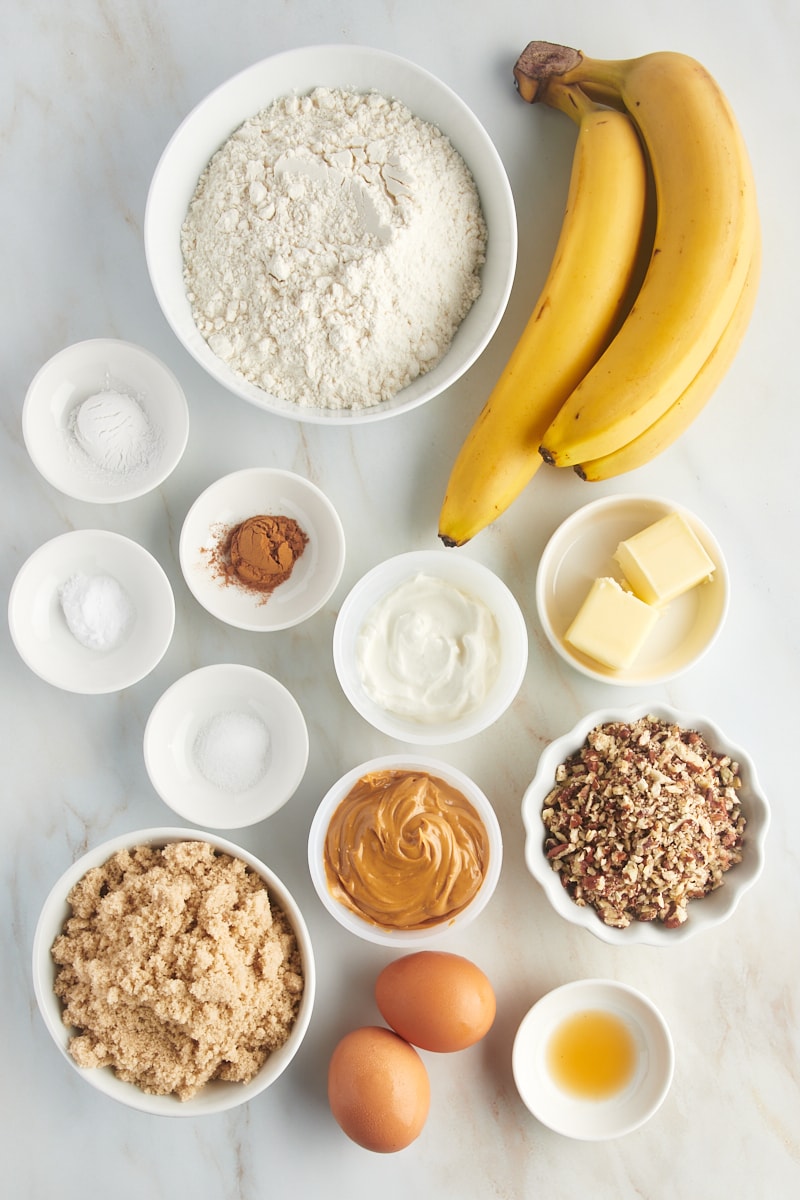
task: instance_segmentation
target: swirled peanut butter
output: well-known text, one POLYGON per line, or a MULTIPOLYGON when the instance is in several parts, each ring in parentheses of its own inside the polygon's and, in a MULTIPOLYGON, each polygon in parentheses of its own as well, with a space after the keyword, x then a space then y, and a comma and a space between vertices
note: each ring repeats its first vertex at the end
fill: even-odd
POLYGON ((362 776, 335 811, 328 826, 324 850, 324 864, 329 891, 335 899, 372 924, 391 929, 418 929, 449 921, 469 904, 480 888, 488 866, 490 848, 487 830, 474 807, 461 792, 440 778, 412 770, 384 770, 362 776))

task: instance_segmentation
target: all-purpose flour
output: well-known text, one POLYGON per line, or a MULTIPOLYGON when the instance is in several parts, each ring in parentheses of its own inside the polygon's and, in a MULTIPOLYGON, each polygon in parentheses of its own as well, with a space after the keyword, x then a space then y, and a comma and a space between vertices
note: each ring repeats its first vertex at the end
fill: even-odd
POLYGON ((486 229, 474 180, 460 155, 436 128, 416 118, 404 105, 377 94, 318 88, 306 96, 285 96, 243 124, 215 154, 198 183, 181 233, 186 286, 195 322, 212 350, 239 375, 282 399, 308 406, 357 409, 388 399, 439 361, 480 291, 480 268, 485 256, 486 229))

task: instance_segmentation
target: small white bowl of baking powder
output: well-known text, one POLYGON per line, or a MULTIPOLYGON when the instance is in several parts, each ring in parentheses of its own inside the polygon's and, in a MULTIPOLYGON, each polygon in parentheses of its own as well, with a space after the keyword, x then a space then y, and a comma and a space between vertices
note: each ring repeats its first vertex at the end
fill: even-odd
POLYGON ((378 420, 415 408, 453 385, 485 349, 506 309, 516 266, 517 228, 513 196, 501 157, 477 117, 450 87, 420 67, 389 52, 355 45, 320 45, 290 50, 261 61, 221 84, 184 119, 165 148, 151 182, 143 227, 147 265, 157 300, 181 344, 228 391, 267 411, 300 421, 343 424, 378 420), (324 249, 303 234, 309 222, 326 233, 324 249))
POLYGON ((90 503, 115 503, 140 497, 163 483, 178 464, 187 444, 189 429, 188 405, 181 385, 171 370, 147 349, 118 339, 92 339, 63 348, 42 366, 30 384, 23 404, 22 427, 26 448, 39 473, 63 494, 90 503))

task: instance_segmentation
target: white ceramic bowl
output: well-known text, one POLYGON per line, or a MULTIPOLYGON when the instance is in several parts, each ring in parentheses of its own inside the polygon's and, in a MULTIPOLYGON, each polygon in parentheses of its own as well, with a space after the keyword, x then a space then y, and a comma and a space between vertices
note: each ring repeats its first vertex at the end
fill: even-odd
POLYGON ((38 1006, 48 1031, 66 1060, 86 1082, 105 1095, 131 1108, 161 1116, 196 1117, 228 1110, 249 1101, 276 1081, 288 1066, 302 1043, 310 1021, 315 995, 315 962, 309 933, 300 909, 290 892, 269 867, 240 847, 219 837, 187 828, 166 827, 142 830, 121 835, 89 851, 64 872, 46 898, 35 930, 32 961, 34 989, 38 1006), (304 991, 296 1021, 285 1044, 272 1054, 249 1083, 213 1081, 188 1100, 181 1101, 174 1096, 156 1096, 145 1093, 134 1084, 118 1079, 110 1067, 84 1069, 77 1066, 67 1050, 73 1030, 63 1024, 61 1003, 53 990, 56 973, 50 950, 71 912, 66 898, 71 888, 91 869, 101 865, 120 849, 144 845, 162 846, 181 841, 202 841, 225 853, 242 860, 265 880, 273 897, 292 925, 301 952, 304 975, 304 991))
MULTIPOLYGON (((231 829, 252 825, 275 813, 293 796, 305 773, 309 751, 308 731, 302 712, 294 697, 278 680, 253 667, 235 664, 218 664, 196 669, 175 682, 158 700, 149 717, 144 732, 144 759, 151 782, 165 803, 186 820, 203 827, 231 829), (212 762, 212 767, 233 784, 211 782, 199 766, 195 747, 199 736, 217 718, 225 720, 240 715, 261 723, 266 741, 263 772, 255 782, 238 788, 236 773, 223 760, 212 762)), ((234 724, 228 734, 239 747, 240 770, 255 774, 260 763, 245 735, 234 724)))
POLYGON ((90 503, 115 503, 139 497, 160 485, 176 467, 185 451, 189 430, 189 413, 185 394, 175 375, 147 349, 116 339, 92 339, 66 347, 41 367, 28 388, 22 411, 23 438, 33 463, 44 478, 65 495, 90 503), (144 411, 152 431, 152 451, 141 464, 119 473, 96 465, 80 446, 71 430, 71 421, 77 408, 89 397, 110 389, 132 396, 144 411))
POLYGON ((46 682, 70 692, 89 694, 111 693, 133 685, 152 671, 166 652, 174 631, 175 601, 167 575, 152 555, 137 543, 117 533, 100 530, 76 530, 58 536, 37 549, 22 566, 11 588, 8 610, 10 635, 25 664, 46 682), (101 651, 83 646, 69 629, 58 597, 62 585, 75 574, 112 576, 130 597, 134 614, 131 627, 117 647, 101 651))
POLYGON ((370 760, 348 771, 328 791, 318 806, 309 832, 308 849, 309 869, 314 887, 323 905, 342 927, 366 941, 393 948, 419 949, 446 936, 453 931, 461 931, 481 914, 494 894, 501 871, 503 850, 501 830, 494 810, 484 792, 463 772, 443 761, 410 753, 403 755, 387 755, 370 760), (384 770, 417 771, 439 778, 462 793, 480 816, 489 838, 489 860, 483 883, 469 905, 448 921, 427 928, 404 930, 378 926, 361 917, 333 897, 328 889, 324 865, 324 846, 331 817, 354 786, 364 775, 384 770))
POLYGON ((464 740, 486 729, 501 717, 517 695, 527 668, 528 642, 525 619, 515 598, 503 581, 483 564, 452 551, 412 551, 389 559, 371 569, 353 587, 340 608, 333 634, 333 655, 336 672, 343 691, 357 712, 376 729, 398 740, 421 745, 441 745, 464 740), (500 661, 497 675, 484 700, 478 707, 446 721, 431 722, 407 718, 380 706, 365 690, 359 669, 357 645, 361 631, 374 606, 396 588, 419 574, 440 579, 486 605, 495 618, 500 638, 500 661))
POLYGON ((570 516, 553 534, 541 557, 536 580, 536 602, 540 622, 551 645, 565 662, 590 678, 621 686, 640 686, 667 682, 697 664, 713 645, 722 628, 728 610, 729 586, 727 566, 722 550, 706 526, 693 513, 662 498, 633 495, 611 495, 585 505, 570 516), (609 669, 576 650, 565 641, 565 635, 596 577, 610 576, 621 580, 621 572, 612 557, 619 543, 675 510, 683 515, 716 565, 713 577, 667 605, 632 666, 624 670, 609 669))
POLYGON ((516 1034, 512 1055, 512 1068, 516 1086, 525 1105, 538 1120, 556 1132, 575 1139, 597 1141, 619 1137, 636 1129, 650 1119, 662 1104, 669 1090, 674 1070, 674 1050, 671 1035, 662 1015, 649 999, 632 987, 608 980, 586 979, 566 984, 547 993, 526 1014, 516 1034), (623 1089, 610 1096, 594 1100, 572 1095, 554 1079, 548 1064, 548 1044, 560 1023, 584 1011, 599 1011, 607 1013, 623 1022, 635 1046, 635 1064, 631 1079, 623 1089))
POLYGON ((381 419, 415 408, 449 387, 469 368, 489 342, 506 308, 516 266, 517 228, 513 196, 501 158, 477 117, 449 87, 415 64, 385 51, 354 45, 318 45, 286 51, 251 66, 215 89, 187 116, 168 143, 154 174, 147 201, 144 231, 147 264, 157 299, 176 336, 205 370, 227 390, 265 410, 302 422, 350 424, 381 419), (243 380, 210 350, 194 323, 184 287, 180 232, 196 185, 209 160, 237 127, 275 99, 293 93, 305 93, 318 86, 364 91, 374 90, 403 102, 416 116, 439 127, 465 160, 476 181, 488 230, 486 260, 482 269, 482 292, 460 326, 448 352, 433 370, 417 379, 391 399, 360 410, 338 411, 304 407, 282 400, 243 380))
POLYGON ((763 868, 770 813, 768 802, 760 786, 753 761, 746 751, 731 741, 715 723, 705 717, 681 711, 660 703, 640 704, 627 708, 607 708, 587 714, 569 732, 549 743, 541 754, 535 775, 525 792, 522 803, 522 815, 526 835, 525 856, 528 869, 543 889, 547 899, 557 913, 572 924, 585 929, 606 943, 622 946, 631 945, 672 946, 718 925, 732 916, 742 897, 757 881, 763 868), (728 754, 739 764, 741 785, 738 795, 746 821, 742 861, 726 871, 722 885, 703 897, 689 901, 688 919, 677 928, 667 928, 659 921, 634 921, 624 929, 606 925, 591 906, 582 907, 573 902, 559 875, 544 855, 545 830, 541 817, 543 802, 554 786, 556 768, 582 746, 592 728, 610 722, 629 722, 646 715, 699 732, 712 750, 728 754))
POLYGON ((195 501, 184 520, 179 545, 180 563, 186 583, 200 604, 214 616, 230 625, 256 632, 276 631, 297 625, 322 609, 340 581, 345 559, 345 540, 342 524, 336 510, 322 491, 308 480, 289 471, 266 468, 249 468, 224 476, 208 487, 195 501), (269 595, 261 595, 220 579, 211 562, 209 548, 217 544, 226 531, 247 518, 260 514, 289 516, 297 521, 309 539, 289 578, 269 595))

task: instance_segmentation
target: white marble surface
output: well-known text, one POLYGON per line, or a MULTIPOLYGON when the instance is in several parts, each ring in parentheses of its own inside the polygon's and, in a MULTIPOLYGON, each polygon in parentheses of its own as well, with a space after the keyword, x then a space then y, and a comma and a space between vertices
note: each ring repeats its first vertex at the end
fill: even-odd
POLYGON ((800 9, 778 0, 635 5, 625 0, 532 4, 527 1, 330 0, 70 0, 11 0, 3 6, 0 231, 5 296, 2 307, 2 573, 5 596, 20 565, 43 541, 74 527, 108 528, 138 539, 161 561, 176 591, 177 627, 167 656, 147 679, 118 695, 75 697, 39 681, 2 637, 3 817, 3 977, 2 1163, 15 1200, 85 1195, 221 1198, 346 1196, 351 1200, 421 1195, 497 1197, 789 1197, 800 1190, 797 1003, 800 813, 796 793, 798 505, 793 449, 798 433, 796 295, 798 253, 795 61, 800 48, 800 9), (347 1141, 327 1112, 326 1063, 336 1040, 351 1027, 376 1020, 371 983, 388 954, 341 933, 314 896, 305 861, 306 835, 317 800, 334 778, 357 762, 393 748, 345 704, 334 676, 329 642, 337 608, 355 578, 381 558, 407 549, 435 547, 438 509, 452 458, 532 305, 553 246, 571 154, 571 128, 519 102, 510 69, 527 40, 540 37, 579 45, 596 56, 623 57, 666 47, 693 53, 716 73, 734 103, 751 147, 761 200, 767 254, 760 302, 745 345, 715 400, 678 445, 637 474, 594 488, 568 473, 544 473, 505 517, 464 551, 496 569, 526 608, 531 644, 530 664, 518 701, 494 729, 441 755, 473 774, 497 806, 507 845, 496 898, 471 931, 441 944, 472 956, 490 974, 498 993, 498 1021, 483 1044, 457 1057, 428 1058, 433 1090, 431 1116, 419 1142, 395 1157, 373 1156, 347 1141), (145 270, 141 226, 149 176, 174 126, 204 94, 235 71, 277 50, 324 40, 365 42, 401 53, 441 76, 476 110, 504 157, 518 206, 521 262, 507 314, 490 348, 450 394, 403 418, 346 431, 282 422, 222 393, 179 347, 158 310, 145 270), (84 848, 121 832, 173 821, 147 780, 142 752, 144 722, 163 689, 191 668, 223 660, 256 664, 288 684, 303 707, 312 736, 308 774, 291 805, 237 838, 281 873, 306 910, 319 959, 318 1001, 308 1038, 287 1076, 251 1104, 219 1117, 169 1122, 117 1107, 90 1088, 58 1055, 35 1008, 29 964, 34 922, 50 885, 84 848), (690 674, 647 695, 711 715, 754 755, 774 810, 766 873, 727 926, 668 951, 612 949, 553 916, 523 865, 519 802, 545 742, 618 693, 569 671, 547 647, 533 610, 533 584, 538 555, 557 522, 590 497, 617 490, 662 494, 697 511, 725 546, 734 582, 730 621, 712 654, 690 674), (27 457, 20 433, 21 400, 37 368, 59 347, 94 336, 114 336, 145 344, 177 372, 189 395, 193 425, 185 458, 167 483, 146 498, 107 508, 69 501, 40 479, 27 457), (342 514, 348 542, 347 568, 330 605, 302 627, 279 635, 253 635, 223 626, 201 610, 182 580, 176 555, 180 524, 194 497, 220 474, 256 463, 291 468, 322 486, 342 514), (606 1144, 572 1143, 536 1124, 515 1093, 510 1066, 512 1035, 529 1005, 553 985, 584 976, 608 976, 640 987, 661 1007, 673 1031, 678 1059, 673 1087, 660 1113, 640 1131, 606 1144))

